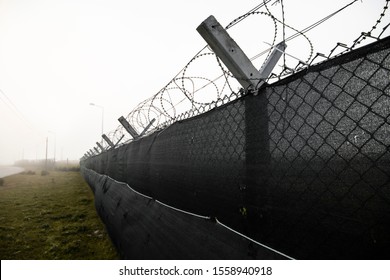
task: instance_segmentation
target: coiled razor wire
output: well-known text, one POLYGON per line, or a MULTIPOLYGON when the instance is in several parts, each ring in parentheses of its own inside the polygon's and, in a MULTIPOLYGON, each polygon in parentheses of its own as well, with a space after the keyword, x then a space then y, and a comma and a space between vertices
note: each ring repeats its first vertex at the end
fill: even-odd
MULTIPOLYGON (((169 83, 153 96, 141 102, 126 116, 126 120, 131 124, 136 131, 140 132, 154 120, 147 134, 164 128, 177 121, 196 116, 241 97, 247 93, 241 88, 237 81, 211 49, 207 46, 199 51, 169 83), (201 75, 192 75, 191 70, 200 64, 205 60, 201 75), (212 73, 212 77, 204 76, 204 72, 213 64, 219 74, 212 73), (206 92, 207 100, 202 100, 198 97, 202 92, 206 92)), ((309 53, 306 59, 301 59, 289 54, 298 62, 296 66, 290 68, 286 64, 286 53, 283 54, 283 64, 278 73, 272 73, 266 82, 272 83, 313 65, 315 60, 322 59, 328 59, 345 53, 355 48, 368 38, 380 39, 390 24, 385 25, 378 35, 374 35, 385 18, 389 5, 389 0, 384 0, 384 6, 378 18, 369 30, 361 33, 351 46, 339 43, 330 51, 329 56, 318 53, 314 56, 314 47, 306 33, 310 30, 322 24, 326 21, 355 4, 359 0, 354 0, 327 16, 302 30, 298 30, 285 22, 285 10, 283 0, 274 1, 273 6, 280 4, 282 19, 278 19, 271 11, 271 7, 267 6, 271 0, 263 0, 263 2, 245 14, 235 19, 227 25, 226 29, 231 28, 248 18, 254 16, 263 16, 271 19, 274 27, 274 35, 269 48, 252 57, 253 61, 265 55, 269 56, 276 44, 278 36, 278 27, 282 25, 282 41, 286 42, 298 38, 303 38, 309 46, 309 53), (292 30, 294 34, 286 38, 286 29, 292 30), (342 47, 342 52, 335 52, 342 47), (260 11, 263 7, 264 11, 260 11)), ((132 139, 120 124, 117 128, 107 134, 112 141, 124 144, 132 140, 132 139)))
MULTIPOLYGON (((207 213, 224 220, 229 227, 299 259, 356 259, 389 259, 390 207, 390 149, 390 36, 374 43, 313 67, 265 88, 256 96, 244 96, 238 100, 235 94, 221 96, 217 102, 192 108, 194 114, 201 114, 198 108, 205 110, 215 109, 199 117, 169 126, 170 119, 166 126, 141 142, 131 144, 84 161, 82 165, 127 183, 140 191, 168 204, 193 213, 207 213)), ((188 118, 190 113, 186 112, 178 115, 177 120, 188 118)))

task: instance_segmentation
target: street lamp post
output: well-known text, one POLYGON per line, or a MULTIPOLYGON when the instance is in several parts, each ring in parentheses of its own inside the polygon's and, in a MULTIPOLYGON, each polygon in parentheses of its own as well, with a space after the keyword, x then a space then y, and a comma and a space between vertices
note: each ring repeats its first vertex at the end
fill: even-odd
POLYGON ((94 106, 100 108, 102 110, 102 114, 101 129, 101 143, 103 147, 103 140, 102 136, 104 132, 104 107, 93 103, 90 103, 91 106, 94 106))

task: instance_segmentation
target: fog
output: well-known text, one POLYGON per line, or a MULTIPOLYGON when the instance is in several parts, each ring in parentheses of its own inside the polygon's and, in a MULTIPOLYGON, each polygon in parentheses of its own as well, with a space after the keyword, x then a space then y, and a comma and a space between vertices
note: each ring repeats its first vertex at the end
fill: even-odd
MULTIPOLYGON (((205 44, 195 28, 212 13, 224 27, 234 19, 258 5, 262 1, 231 1, 213 0, 181 1, 175 0, 159 1, 91 0, 0 0, 0 164, 11 164, 17 160, 38 160, 46 157, 46 142, 48 146, 48 158, 77 160, 101 139, 102 115, 104 107, 103 131, 107 133, 119 125, 117 119, 122 115, 126 116, 138 103, 156 93, 174 77, 205 44)), ((369 31, 383 10, 384 0, 358 1, 349 8, 308 34, 313 43, 315 52, 327 53, 338 41, 349 44, 364 31, 369 31)), ((288 24, 300 30, 350 2, 345 0, 323 1, 304 1, 284 0, 285 18, 288 24)), ((273 31, 266 26, 248 21, 232 28, 231 35, 249 56, 268 48, 264 42, 272 42, 273 31)), ((303 57, 307 51, 300 47, 288 49, 294 56, 303 57)), ((269 4, 274 10, 281 9, 281 4, 272 0, 269 4)), ((384 23, 390 23, 387 14, 384 23)))

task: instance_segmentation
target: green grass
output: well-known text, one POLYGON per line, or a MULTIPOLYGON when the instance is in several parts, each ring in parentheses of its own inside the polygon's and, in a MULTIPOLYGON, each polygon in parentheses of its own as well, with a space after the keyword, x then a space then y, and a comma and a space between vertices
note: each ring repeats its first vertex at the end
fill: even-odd
POLYGON ((97 214, 94 205, 94 198, 92 192, 81 176, 79 172, 67 172, 51 171, 47 176, 41 176, 41 171, 36 171, 34 175, 22 174, 15 175, 4 178, 3 186, 0 186, 0 259, 70 259, 74 260, 81 259, 118 259, 119 257, 107 234, 104 226, 97 214))

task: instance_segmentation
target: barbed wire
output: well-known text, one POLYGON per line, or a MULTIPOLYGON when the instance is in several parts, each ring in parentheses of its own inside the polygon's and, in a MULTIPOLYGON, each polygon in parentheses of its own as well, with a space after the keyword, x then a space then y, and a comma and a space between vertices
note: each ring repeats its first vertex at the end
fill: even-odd
MULTIPOLYGON (((138 104, 125 118, 138 133, 153 122, 147 133, 162 129, 177 121, 196 116, 241 97, 246 94, 238 82, 209 47, 205 46, 197 53, 169 83, 154 95, 138 104)), ((257 16, 270 18, 273 25, 273 37, 269 47, 249 59, 254 61, 266 55, 265 61, 269 56, 279 40, 286 42, 301 38, 305 41, 309 48, 306 58, 302 59, 302 55, 296 56, 287 52, 283 52, 283 61, 279 70, 275 69, 265 82, 272 83, 309 67, 322 61, 348 52, 360 45, 368 38, 379 40, 390 25, 385 25, 379 34, 375 35, 380 25, 384 21, 390 0, 384 0, 385 4, 377 20, 367 32, 362 32, 350 46, 339 42, 327 55, 319 53, 314 56, 314 46, 306 33, 355 4, 358 0, 352 1, 325 17, 303 29, 299 30, 286 22, 286 12, 283 0, 277 0, 269 6, 270 0, 264 0, 259 5, 230 22, 225 29, 229 29, 251 17, 257 16), (294 67, 288 67, 286 56, 292 59, 288 62, 298 61, 294 67), (281 13, 281 19, 274 15, 279 9, 281 13), (289 36, 285 35, 287 29, 294 33, 289 36), (340 47, 344 49, 339 52, 335 52, 340 47), (281 27, 283 32, 278 32, 281 27)), ((133 139, 125 130, 121 124, 107 135, 113 142, 120 144, 127 143, 133 139)))
MULTIPOLYGON (((390 150, 390 36, 346 54, 312 67, 262 89, 258 96, 246 95, 232 102, 237 96, 233 93, 219 97, 219 103, 208 103, 218 107, 194 106, 193 112, 178 115, 176 120, 169 119, 164 128, 141 140, 84 161, 81 165, 136 187, 137 191, 185 212, 217 217, 236 232, 299 259, 389 259, 389 250, 381 250, 388 245, 390 210, 390 178, 389 174, 390 150), (203 110, 212 110, 200 116, 181 123, 192 114, 202 114, 203 110)), ((214 56, 204 56, 214 61, 214 56)), ((177 83, 181 88, 181 79, 177 83)))

